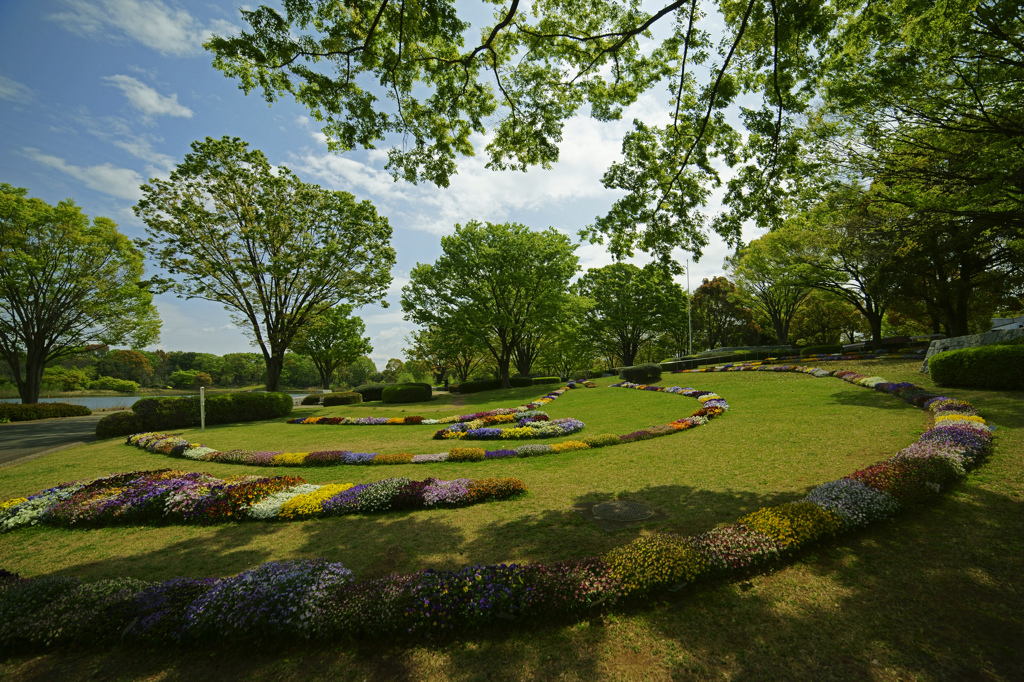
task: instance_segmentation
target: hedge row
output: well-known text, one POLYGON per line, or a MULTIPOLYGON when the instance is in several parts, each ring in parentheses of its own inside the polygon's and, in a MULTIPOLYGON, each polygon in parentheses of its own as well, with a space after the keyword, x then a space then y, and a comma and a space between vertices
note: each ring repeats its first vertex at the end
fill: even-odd
POLYGON ((354 392, 343 392, 328 394, 323 397, 323 406, 327 407, 362 403, 364 399, 360 393, 354 392))
POLYGON ((383 390, 382 395, 383 402, 388 403, 406 403, 425 402, 430 400, 432 395, 432 385, 424 383, 404 383, 389 386, 383 390))
POLYGON ((362 402, 379 401, 383 400, 382 399, 383 390, 388 386, 385 384, 380 383, 376 384, 368 384, 354 388, 352 391, 362 396, 362 402))
POLYGON ((936 354, 928 360, 929 373, 939 386, 1006 390, 1017 390, 1024 389, 1024 345, 1018 344, 994 345, 948 351, 936 354))
POLYGON ((81 405, 67 403, 55 402, 53 403, 21 404, 17 403, 0 403, 0 421, 9 421, 13 422, 76 416, 87 416, 92 414, 90 409, 81 405))
POLYGON ((620 378, 631 383, 642 384, 651 383, 660 381, 662 373, 662 368, 660 364, 653 363, 639 365, 621 368, 620 373, 620 378))
MULTIPOLYGON (((200 426, 199 396, 179 397, 147 398, 137 401, 132 407, 132 412, 115 413, 103 418, 97 425, 96 433, 98 438, 125 436, 142 431, 153 431, 200 426)), ((230 393, 210 396, 205 399, 206 424, 217 424, 256 421, 286 416, 292 412, 293 398, 285 393, 230 393)))
POLYGON ((800 357, 806 357, 810 355, 831 354, 841 353, 843 349, 842 345, 834 344, 824 345, 808 346, 801 349, 800 352, 800 357))

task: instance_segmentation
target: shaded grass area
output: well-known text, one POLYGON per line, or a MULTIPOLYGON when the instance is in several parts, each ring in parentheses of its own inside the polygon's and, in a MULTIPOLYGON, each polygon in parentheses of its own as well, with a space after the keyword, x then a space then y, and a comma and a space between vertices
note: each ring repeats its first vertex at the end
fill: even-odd
MULTIPOLYGON (((0 676, 29 680, 96 677, 173 680, 224 676, 274 679, 1021 679, 1024 618, 1020 608, 1024 556, 1024 394, 1009 392, 953 391, 953 396, 974 402, 986 419, 999 426, 996 454, 967 481, 937 502, 910 510, 892 521, 804 555, 797 564, 745 582, 720 584, 656 597, 644 608, 568 625, 505 629, 434 643, 391 645, 389 642, 339 643, 330 646, 285 646, 278 651, 215 651, 200 654, 117 650, 101 654, 59 652, 0 663, 0 676)), ((47 528, 0 536, 0 551, 5 557, 24 548, 23 563, 33 565, 32 553, 50 554, 50 560, 37 563, 39 574, 55 572, 91 577, 215 575, 276 557, 325 555, 342 561, 362 575, 406 571, 419 566, 456 567, 502 555, 540 561, 595 553, 630 540, 638 529, 610 535, 591 526, 566 508, 575 503, 616 495, 655 501, 669 518, 647 528, 692 533, 765 505, 792 499, 822 480, 844 475, 864 460, 871 463, 914 440, 928 416, 898 401, 833 379, 816 379, 791 374, 699 374, 666 376, 666 383, 717 390, 733 404, 730 413, 690 433, 588 453, 429 469, 443 476, 521 475, 535 491, 520 503, 492 503, 473 516, 470 509, 296 524, 61 531, 47 528), (480 466, 497 465, 498 473, 480 473, 480 466)), ((870 372, 932 388, 925 376, 900 377, 901 366, 874 366, 870 372)), ((636 396, 690 407, 690 399, 621 390, 623 405, 636 396)), ((376 479, 407 467, 347 468, 376 479)), ((551 404, 579 417, 587 407, 569 403, 575 392, 551 404)), ((68 471, 87 466, 77 459, 63 462, 68 471)), ((629 410, 646 410, 652 402, 629 402, 629 410)), ((6 469, 0 482, 5 497, 11 484, 6 469)), ((324 472, 339 481, 337 468, 324 472)), ((424 467, 408 467, 422 477, 424 467)))

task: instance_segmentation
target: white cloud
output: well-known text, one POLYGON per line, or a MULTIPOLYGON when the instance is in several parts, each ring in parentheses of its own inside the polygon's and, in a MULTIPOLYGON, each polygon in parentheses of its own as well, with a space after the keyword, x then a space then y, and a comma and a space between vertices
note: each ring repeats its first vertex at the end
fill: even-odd
POLYGON ((193 114, 192 110, 178 102, 176 93, 169 96, 162 95, 155 90, 136 79, 126 75, 115 75, 102 78, 121 90, 133 106, 148 116, 166 115, 176 117, 191 118, 193 114))
POLYGON ((18 103, 27 103, 31 101, 33 97, 33 91, 27 86, 4 76, 0 74, 0 99, 6 100, 18 103))
POLYGON ((70 164, 61 158, 46 154, 35 148, 22 148, 23 154, 34 161, 64 173, 80 181, 90 188, 118 198, 136 201, 142 196, 139 187, 143 182, 143 178, 134 170, 117 167, 109 163, 95 166, 83 167, 70 164))
POLYGON ((214 20, 205 26, 185 10, 173 8, 158 0, 63 0, 68 10, 48 16, 70 31, 81 35, 108 40, 116 37, 132 39, 162 54, 172 56, 185 56, 199 53, 203 41, 213 32, 224 35, 236 32, 237 28, 225 20, 214 20))

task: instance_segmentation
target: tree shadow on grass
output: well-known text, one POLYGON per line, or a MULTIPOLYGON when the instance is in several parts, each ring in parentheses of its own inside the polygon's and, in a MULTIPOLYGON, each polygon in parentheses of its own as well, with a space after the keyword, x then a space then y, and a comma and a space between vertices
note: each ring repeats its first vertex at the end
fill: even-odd
POLYGON ((840 405, 874 408, 888 410, 900 410, 921 411, 917 407, 906 402, 898 397, 876 391, 857 390, 855 391, 836 391, 829 396, 829 402, 840 405))
POLYGON ((1020 602, 1022 540, 1019 525, 1024 513, 1023 503, 976 487, 956 490, 951 496, 912 509, 891 521, 808 551, 793 566, 777 574, 756 577, 748 582, 695 590, 683 603, 647 611, 642 618, 655 635, 685 643, 688 655, 671 667, 673 677, 729 675, 734 680, 827 680, 920 678, 931 679, 1019 679, 1024 663, 1024 617, 1020 602))

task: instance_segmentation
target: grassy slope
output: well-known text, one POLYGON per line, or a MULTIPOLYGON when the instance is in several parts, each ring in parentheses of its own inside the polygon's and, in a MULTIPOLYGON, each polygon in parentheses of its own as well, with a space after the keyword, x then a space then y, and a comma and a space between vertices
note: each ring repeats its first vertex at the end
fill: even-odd
MULTIPOLYGON (((944 391, 975 403, 987 419, 1000 427, 997 454, 964 484, 934 504, 912 510, 892 522, 805 556, 800 563, 745 583, 711 586, 653 601, 651 608, 578 625, 492 633, 479 638, 400 648, 375 643, 339 648, 310 647, 242 656, 226 652, 199 657, 127 651, 84 655, 61 653, 5 663, 0 672, 28 679, 96 670, 106 676, 186 678, 222 675, 228 669, 247 676, 389 678, 551 678, 915 679, 1013 679, 1021 665, 1021 580, 1024 425, 1021 393, 944 391)), ((473 465, 301 470, 310 481, 370 480, 391 475, 521 476, 533 490, 525 500, 460 510, 294 524, 80 531, 37 529, 0 537, 5 568, 32 574, 60 572, 89 577, 128 575, 150 578, 230 573, 271 558, 322 555, 346 563, 361 575, 508 560, 544 561, 595 553, 629 540, 637 531, 606 534, 566 510, 574 503, 620 495, 649 502, 669 515, 651 529, 694 533, 763 505, 794 498, 815 483, 841 476, 914 440, 928 416, 893 399, 831 379, 762 374, 699 374, 670 377, 672 383, 716 390, 729 400, 734 410, 703 428, 662 439, 597 451, 473 465)), ((694 401, 676 396, 598 390, 570 393, 548 407, 552 416, 578 416, 588 422, 587 433, 622 432, 690 413, 694 401)), ((191 464, 108 444, 93 445, 3 471, 0 497, 30 492, 51 482, 129 468, 191 464)), ((862 371, 929 386, 910 364, 874 363, 862 371)), ((257 426, 251 437, 301 430, 303 439, 332 438, 329 427, 257 426)), ((215 441, 228 433, 209 430, 203 441, 221 448, 239 444, 215 441)), ((369 435, 398 432, 411 439, 402 427, 363 427, 369 435)), ((217 474, 236 473, 246 468, 204 465, 217 474)), ((277 439, 261 447, 292 447, 277 439)))

